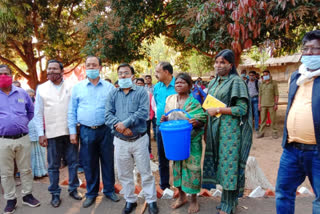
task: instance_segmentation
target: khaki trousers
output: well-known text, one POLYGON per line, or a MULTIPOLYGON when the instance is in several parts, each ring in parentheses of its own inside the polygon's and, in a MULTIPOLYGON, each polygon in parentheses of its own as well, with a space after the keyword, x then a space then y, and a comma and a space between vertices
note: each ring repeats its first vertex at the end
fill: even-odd
POLYGON ((114 154, 118 174, 118 178, 123 188, 122 189, 126 202, 133 203, 137 201, 137 197, 134 193, 135 189, 134 178, 133 172, 135 163, 141 176, 142 184, 142 188, 143 194, 147 203, 151 203, 157 201, 157 198, 155 184, 155 179, 152 173, 150 165, 150 160, 148 146, 149 148, 149 138, 146 133, 144 136, 138 139, 134 142, 130 142, 124 141, 116 137, 114 139, 114 143, 115 149, 114 154))
POLYGON ((274 106, 270 107, 261 107, 260 115, 261 117, 261 121, 259 133, 264 133, 264 130, 266 126, 267 116, 268 111, 270 113, 271 125, 272 133, 277 133, 276 120, 276 111, 274 110, 274 106))
POLYGON ((26 195, 31 194, 32 190, 33 177, 31 167, 31 145, 28 134, 25 136, 15 140, 11 139, 0 138, 0 167, 1 181, 4 191, 4 198, 7 200, 11 200, 16 198, 16 186, 14 178, 14 158, 16 161, 17 165, 20 175, 22 186, 22 197, 26 195))

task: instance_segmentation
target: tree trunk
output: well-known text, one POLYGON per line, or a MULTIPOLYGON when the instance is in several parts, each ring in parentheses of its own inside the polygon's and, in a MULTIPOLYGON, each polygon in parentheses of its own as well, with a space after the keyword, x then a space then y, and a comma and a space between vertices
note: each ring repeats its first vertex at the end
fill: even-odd
POLYGON ((23 46, 24 51, 25 55, 25 62, 28 68, 29 77, 28 78, 28 84, 30 87, 31 88, 35 90, 39 82, 37 72, 37 67, 36 67, 38 60, 39 62, 38 58, 35 58, 34 53, 33 44, 32 46, 32 41, 24 41, 22 46, 23 46))

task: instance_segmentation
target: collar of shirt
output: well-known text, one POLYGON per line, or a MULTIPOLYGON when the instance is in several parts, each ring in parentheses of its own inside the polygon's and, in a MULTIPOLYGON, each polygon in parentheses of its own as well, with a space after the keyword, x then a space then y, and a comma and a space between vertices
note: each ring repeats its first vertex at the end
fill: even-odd
POLYGON ((64 80, 63 78, 59 85, 54 84, 52 81, 48 80, 50 83, 51 84, 56 88, 59 89, 61 88, 64 82, 64 80))
POLYGON ((1 90, 0 89, 0 93, 5 94, 7 96, 9 96, 18 91, 18 87, 17 87, 13 85, 12 86, 11 90, 9 94, 10 95, 8 95, 1 90))
MULTIPOLYGON (((138 87, 134 84, 133 84, 129 91, 134 90, 138 89, 136 88, 138 87)), ((122 88, 118 87, 120 88, 117 88, 118 91, 123 91, 122 88)))
MULTIPOLYGON (((89 79, 87 78, 83 81, 85 81, 85 85, 89 85, 89 84, 93 85, 89 79)), ((101 79, 100 77, 99 80, 97 84, 97 85, 102 84, 101 79)))
MULTIPOLYGON (((172 79, 168 86, 169 87, 170 86, 175 87, 175 77, 172 76, 172 79)), ((168 87, 162 82, 158 82, 160 83, 160 87, 168 87)))

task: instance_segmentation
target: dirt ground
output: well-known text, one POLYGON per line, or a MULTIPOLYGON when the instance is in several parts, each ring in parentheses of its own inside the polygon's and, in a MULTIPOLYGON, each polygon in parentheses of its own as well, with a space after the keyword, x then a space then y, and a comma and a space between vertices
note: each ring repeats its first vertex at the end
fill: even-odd
MULTIPOLYGON (((49 182, 48 176, 35 181, 34 186, 34 194, 40 199, 42 203, 41 207, 35 209, 24 206, 22 210, 20 200, 18 203, 18 207, 17 214, 21 213, 25 214, 38 213, 42 213, 46 212, 47 214, 62 213, 120 213, 124 203, 124 198, 118 203, 113 203, 99 195, 96 205, 88 209, 81 208, 81 203, 74 201, 67 196, 67 186, 63 186, 62 198, 63 201, 61 206, 57 209, 51 207, 50 202, 51 198, 47 190, 49 182)), ((255 132, 253 136, 253 144, 251 149, 250 156, 254 156, 257 160, 260 167, 271 184, 275 187, 279 162, 282 152, 282 147, 281 147, 284 118, 286 106, 280 106, 277 115, 277 121, 279 132, 279 138, 275 140, 271 136, 271 129, 267 128, 265 138, 257 139, 255 132)), ((242 214, 257 214, 255 213, 266 214, 275 213, 275 204, 274 197, 253 199, 246 197, 239 199, 239 205, 236 212, 242 214)), ((297 196, 296 205, 296 213, 311 213, 312 207, 311 203, 314 198, 313 196, 297 196)), ((209 198, 200 197, 199 201, 201 209, 199 213, 215 213, 215 208, 221 199, 213 197, 209 198)), ((178 214, 183 213, 187 213, 187 206, 185 206, 180 209, 174 211, 169 207, 173 200, 159 200, 158 203, 162 213, 174 213, 178 214)), ((68 179, 68 172, 67 167, 60 170, 60 181, 62 182, 68 179)), ((155 158, 153 161, 157 162, 157 149, 156 142, 152 139, 152 152, 155 158)), ((143 201, 139 199, 139 205, 135 213, 140 213, 143 201)), ((154 173, 156 180, 156 184, 159 184, 159 173, 154 173)), ((309 181, 306 181, 301 185, 310 188, 309 181)), ((79 178, 83 181, 85 180, 83 173, 79 174, 79 178)), ((4 207, 4 201, 0 199, 0 208, 4 207)), ((245 195, 249 194, 252 190, 246 190, 245 195)), ((85 193, 86 189, 80 189, 80 192, 85 193)), ((21 186, 18 186, 18 191, 20 190, 21 186)))
MULTIPOLYGON (((279 163, 282 152, 282 147, 281 147, 283 127, 285 117, 286 105, 280 105, 277 114, 277 125, 279 132, 279 139, 273 139, 271 135, 271 128, 267 126, 265 136, 266 137, 258 139, 256 137, 256 132, 253 133, 253 144, 250 152, 250 156, 252 156, 256 158, 260 167, 264 173, 267 178, 274 187, 276 182, 279 163)), ((155 157, 153 161, 157 163, 157 150, 156 141, 152 140, 152 152, 155 157)), ((60 181, 66 180, 68 175, 67 168, 62 168, 60 175, 60 181)), ((38 182, 49 183, 48 177, 43 177, 45 178, 38 179, 38 182)), ((158 172, 154 173, 156 180, 156 184, 159 184, 159 176, 158 172)), ((310 184, 308 180, 307 180, 301 185, 310 188, 310 184)), ((79 179, 84 180, 84 173, 79 174, 79 179)))

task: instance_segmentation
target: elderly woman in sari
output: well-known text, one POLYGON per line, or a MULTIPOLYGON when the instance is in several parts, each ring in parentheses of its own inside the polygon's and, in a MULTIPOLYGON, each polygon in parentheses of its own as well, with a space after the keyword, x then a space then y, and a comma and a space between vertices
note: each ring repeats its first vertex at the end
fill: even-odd
POLYGON ((185 118, 184 113, 178 112, 173 112, 168 117, 164 116, 161 119, 162 122, 167 120, 180 119, 188 119, 193 127, 191 134, 191 149, 190 156, 187 160, 173 162, 173 174, 174 180, 173 182, 174 186, 178 188, 179 192, 179 198, 172 204, 172 208, 175 209, 180 207, 188 202, 186 193, 191 194, 191 202, 188 211, 190 213, 195 213, 199 211, 199 205, 197 201, 197 195, 200 191, 201 185, 201 168, 202 146, 202 136, 204 132, 203 127, 206 121, 206 115, 202 108, 200 103, 190 94, 192 86, 192 78, 186 73, 180 73, 176 76, 175 87, 177 94, 169 96, 166 101, 165 113, 173 109, 182 109, 189 113, 192 119, 185 118))
POLYGON ((238 197, 242 196, 245 182, 245 175, 244 175, 246 163, 252 142, 252 115, 249 96, 247 86, 239 76, 234 65, 235 61, 234 53, 230 50, 222 50, 216 57, 214 67, 218 77, 210 81, 208 93, 226 104, 226 107, 214 108, 206 109, 209 115, 207 129, 205 158, 204 161, 203 187, 208 189, 213 188, 216 184, 220 184, 223 188, 221 203, 217 208, 220 214, 231 213, 235 213, 238 202, 238 197), (216 117, 219 113, 222 117, 216 117))

